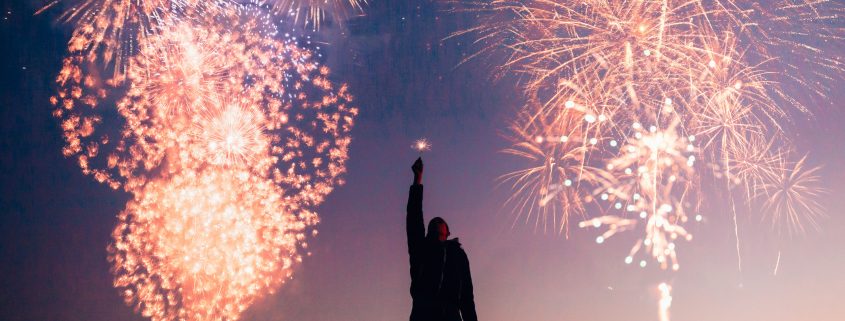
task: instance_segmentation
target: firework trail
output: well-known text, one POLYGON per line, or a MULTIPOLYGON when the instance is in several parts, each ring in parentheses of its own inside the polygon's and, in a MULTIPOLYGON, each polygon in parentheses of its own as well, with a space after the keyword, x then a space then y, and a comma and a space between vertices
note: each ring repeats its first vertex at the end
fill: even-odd
POLYGON ((292 276, 293 270, 307 250, 306 236, 315 235, 319 218, 314 209, 335 186, 341 184, 350 141, 349 134, 358 110, 350 105, 352 98, 345 85, 336 85, 328 79, 329 70, 312 59, 312 51, 299 46, 294 38, 279 39, 271 18, 245 7, 221 8, 212 14, 169 20, 155 26, 155 36, 137 38, 136 51, 127 57, 129 67, 120 76, 102 76, 104 61, 99 63, 72 49, 57 78, 58 94, 50 100, 57 106, 54 115, 60 119, 66 144, 62 153, 77 160, 82 172, 115 189, 120 188, 135 195, 121 214, 108 251, 116 286, 127 304, 152 320, 234 320, 257 299, 274 291, 292 276))
POLYGON ((331 16, 331 20, 336 23, 340 23, 355 15, 363 15, 364 9, 368 2, 367 0, 252 0, 257 3, 270 5, 278 15, 293 17, 294 21, 298 23, 302 23, 306 28, 310 26, 311 30, 319 30, 327 16, 331 16))
POLYGON ((671 286, 665 283, 661 283, 657 286, 660 293, 659 306, 658 315, 660 321, 670 321, 669 310, 671 306, 672 299, 671 292, 671 286))

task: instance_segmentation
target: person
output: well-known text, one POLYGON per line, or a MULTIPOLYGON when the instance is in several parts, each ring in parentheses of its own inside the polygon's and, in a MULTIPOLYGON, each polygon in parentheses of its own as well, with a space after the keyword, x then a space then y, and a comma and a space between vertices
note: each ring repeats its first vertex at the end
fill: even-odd
POLYGON ((422 208, 423 194, 422 176, 423 172, 423 164, 420 157, 413 163, 414 183, 410 188, 407 206, 406 226, 410 266, 411 284, 410 291, 413 301, 410 321, 477 321, 471 277, 468 258, 457 238, 449 239, 449 227, 441 217, 435 217, 429 221, 427 235, 425 232, 422 208))

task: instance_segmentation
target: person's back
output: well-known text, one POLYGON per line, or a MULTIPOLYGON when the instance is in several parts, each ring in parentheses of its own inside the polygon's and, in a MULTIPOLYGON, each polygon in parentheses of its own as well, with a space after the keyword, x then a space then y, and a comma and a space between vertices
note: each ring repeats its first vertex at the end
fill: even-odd
POLYGON ((414 183, 410 188, 407 210, 407 231, 410 261, 411 287, 410 291, 413 299, 413 305, 410 321, 477 321, 474 303, 472 284, 467 256, 457 239, 448 240, 449 233, 448 226, 444 220, 438 217, 431 220, 428 227, 428 235, 425 234, 422 206, 423 187, 421 181, 423 167, 421 159, 417 159, 412 168, 415 174, 414 183))

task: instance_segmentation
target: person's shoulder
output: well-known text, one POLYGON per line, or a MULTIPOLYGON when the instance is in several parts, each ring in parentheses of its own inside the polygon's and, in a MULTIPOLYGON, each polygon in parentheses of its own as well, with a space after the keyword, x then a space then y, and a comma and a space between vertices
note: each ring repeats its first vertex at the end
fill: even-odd
POLYGON ((458 252, 463 255, 465 256, 466 255, 465 251, 462 247, 461 243, 460 243, 458 238, 452 238, 454 239, 447 240, 446 243, 446 247, 451 250, 458 252))
POLYGON ((454 238, 446 240, 446 245, 449 246, 454 246, 459 248, 461 247, 461 243, 460 243, 458 238, 454 238))

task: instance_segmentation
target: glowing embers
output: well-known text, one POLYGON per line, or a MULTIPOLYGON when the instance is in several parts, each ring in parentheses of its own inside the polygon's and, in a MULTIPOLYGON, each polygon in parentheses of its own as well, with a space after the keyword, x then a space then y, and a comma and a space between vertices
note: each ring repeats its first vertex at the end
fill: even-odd
MULTIPOLYGON (((644 249, 644 253, 657 261, 662 269, 671 268, 676 271, 680 266, 678 262, 675 241, 679 238, 691 241, 692 235, 681 225, 689 220, 686 214, 691 192, 696 188, 694 179, 695 147, 686 136, 680 134, 680 122, 676 119, 663 128, 651 125, 647 131, 638 122, 633 128, 626 144, 622 145, 618 155, 607 162, 607 169, 614 178, 596 190, 599 194, 599 205, 633 217, 639 216, 644 222, 631 218, 625 218, 615 215, 607 215, 580 222, 579 228, 607 226, 607 230, 596 239, 596 243, 602 243, 619 232, 636 229, 639 225, 644 236, 637 240, 624 261, 628 264, 632 263, 637 253, 644 249)), ((644 259, 638 263, 644 268, 647 263, 644 259)))
POLYGON ((127 303, 137 308, 141 314, 154 320, 236 320, 242 311, 258 298, 277 289, 292 273, 292 265, 301 260, 299 249, 307 246, 304 242, 306 228, 318 223, 316 214, 306 211, 299 211, 282 199, 283 192, 273 182, 243 170, 232 170, 213 167, 199 171, 185 171, 171 177, 166 177, 152 181, 141 190, 119 216, 119 223, 113 232, 114 243, 109 246, 109 256, 115 275, 114 285, 121 290, 127 303))
POLYGON ((229 37, 212 28, 199 28, 189 23, 180 23, 169 27, 159 36, 151 38, 149 42, 143 43, 141 52, 133 60, 133 67, 128 76, 132 82, 128 96, 138 98, 135 103, 148 104, 147 108, 155 110, 155 117, 166 118, 195 114, 215 103, 219 100, 240 90, 238 79, 230 78, 238 60, 230 46, 234 45, 229 37))
POLYGON ((79 59, 69 59, 58 80, 61 86, 59 94, 51 100, 58 106, 54 114, 62 120, 67 144, 64 154, 77 157, 84 172, 113 187, 131 190, 142 186, 150 176, 163 170, 173 171, 182 168, 197 168, 207 163, 232 165, 248 161, 254 171, 272 174, 274 181, 293 193, 309 188, 309 197, 318 200, 329 191, 343 170, 350 130, 358 110, 349 104, 352 98, 345 85, 336 86, 329 78, 329 69, 312 60, 312 53, 290 41, 265 37, 252 29, 263 27, 255 17, 225 17, 179 22, 162 29, 163 33, 139 45, 143 50, 132 59, 134 68, 127 74, 128 88, 117 104, 117 110, 124 124, 104 123, 101 116, 112 93, 121 89, 103 85, 96 75, 85 75, 92 70, 81 65, 79 59), (239 25, 243 32, 227 32, 228 23, 239 25))
POLYGON ((65 10, 59 19, 64 22, 72 23, 75 28, 68 44, 70 53, 84 58, 86 62, 98 64, 105 71, 110 71, 109 81, 121 82, 125 72, 130 69, 129 59, 139 51, 137 45, 144 40, 157 34, 156 29, 169 23, 187 18, 192 15, 212 16, 231 8, 229 0, 62 0, 54 0, 39 10, 36 14, 49 9, 61 3, 65 10))
POLYGON ((121 289, 127 303, 145 316, 157 320, 235 320, 254 300, 274 291, 291 275, 293 265, 301 259, 306 235, 319 220, 313 209, 342 181, 356 110, 351 104, 352 97, 346 85, 337 85, 329 79, 329 69, 313 60, 311 50, 299 47, 292 38, 276 39, 266 23, 272 19, 253 10, 193 16, 158 26, 156 35, 141 38, 124 79, 102 77, 101 67, 73 52, 57 78, 59 93, 51 99, 56 108, 54 115, 61 120, 66 145, 62 152, 69 157, 76 157, 82 172, 114 188, 122 188, 135 196, 120 215, 109 250, 116 286, 121 289))
POLYGON ((264 115, 258 112, 253 108, 242 106, 242 102, 235 101, 223 104, 217 108, 206 112, 195 126, 193 134, 198 141, 196 158, 205 160, 211 164, 232 167, 243 167, 249 164, 255 164, 258 159, 269 155, 270 147, 270 139, 263 131, 264 115))

